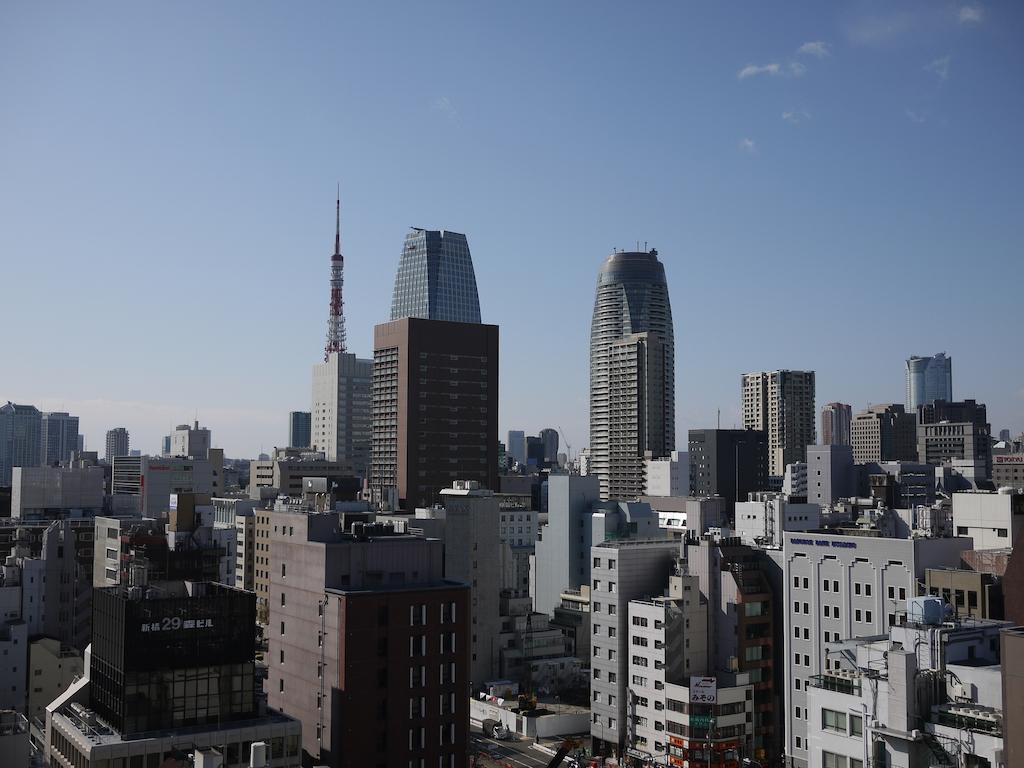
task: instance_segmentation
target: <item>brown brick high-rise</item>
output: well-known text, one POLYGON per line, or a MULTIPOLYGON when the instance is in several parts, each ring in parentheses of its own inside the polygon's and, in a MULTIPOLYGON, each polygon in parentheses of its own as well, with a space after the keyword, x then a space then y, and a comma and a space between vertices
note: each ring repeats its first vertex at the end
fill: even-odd
POLYGON ((405 318, 375 326, 371 465, 370 484, 374 499, 390 507, 409 510, 438 502, 440 489, 450 487, 455 480, 475 480, 487 489, 497 489, 498 401, 498 326, 411 318, 405 318))

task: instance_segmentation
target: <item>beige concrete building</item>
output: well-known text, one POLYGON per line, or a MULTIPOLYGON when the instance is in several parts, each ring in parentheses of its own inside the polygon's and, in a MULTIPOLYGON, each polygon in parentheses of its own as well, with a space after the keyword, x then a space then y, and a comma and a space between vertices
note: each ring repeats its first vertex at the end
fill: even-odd
POLYGON ((84 668, 83 656, 74 649, 53 638, 41 638, 31 642, 29 652, 28 693, 28 716, 30 721, 38 720, 44 723, 47 705, 63 692, 78 678, 82 676, 84 668))
POLYGON ((815 425, 815 372, 809 371, 778 370, 769 372, 757 372, 744 374, 741 379, 743 428, 763 431, 767 434, 769 475, 782 477, 787 464, 806 461, 806 446, 816 444, 815 425))
POLYGON ((1002 580, 990 573, 954 568, 928 568, 925 573, 924 589, 926 594, 941 597, 951 607, 958 618, 993 619, 1000 620, 1004 618, 1002 580))
POLYGON ((350 463, 326 459, 322 452, 304 451, 287 448, 275 448, 274 457, 268 460, 259 460, 250 462, 250 475, 249 494, 252 499, 266 498, 267 489, 276 489, 279 494, 291 497, 301 497, 303 493, 303 479, 309 477, 326 478, 331 485, 353 485, 353 469, 350 463))
POLYGON ((879 404, 871 406, 855 415, 852 422, 851 429, 854 462, 858 464, 889 461, 917 461, 917 428, 915 415, 907 413, 902 404, 879 404))

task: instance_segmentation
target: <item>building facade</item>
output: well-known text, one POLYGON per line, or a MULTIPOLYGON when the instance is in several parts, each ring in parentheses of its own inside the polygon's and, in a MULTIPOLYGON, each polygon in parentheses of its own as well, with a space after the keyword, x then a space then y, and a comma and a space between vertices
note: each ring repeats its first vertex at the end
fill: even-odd
POLYGON ((590 448, 588 472, 600 478, 602 498, 635 498, 643 493, 643 459, 649 451, 654 459, 669 455, 675 446, 675 388, 674 335, 671 308, 664 268, 653 249, 649 252, 615 252, 605 260, 599 272, 592 318, 590 348, 590 448))
POLYGON ((948 401, 952 400, 952 389, 951 358, 942 353, 931 356, 914 356, 906 360, 905 378, 906 382, 906 407, 909 412, 916 413, 919 406, 941 399, 948 401))
POLYGON ((815 372, 809 371, 779 370, 744 374, 741 379, 743 418, 743 428, 764 431, 768 444, 768 471, 771 476, 783 477, 786 464, 806 461, 806 446, 815 444, 815 372))
POLYGON ((42 414, 35 406, 14 404, 8 401, 5 405, 0 406, 0 486, 10 485, 13 467, 39 467, 42 448, 41 442, 42 414))
POLYGON ((107 431, 106 436, 105 459, 108 464, 112 464, 115 458, 129 456, 130 448, 129 431, 123 427, 118 427, 107 431))
POLYGON ((851 430, 852 410, 850 405, 837 402, 833 402, 825 406, 821 412, 821 440, 823 445, 851 445, 851 430))
POLYGON ((44 466, 51 466, 65 462, 70 461, 72 453, 78 451, 78 442, 79 418, 64 412, 48 412, 42 414, 40 439, 41 447, 40 463, 44 466))
POLYGON ((880 404, 871 406, 855 415, 851 429, 854 461, 859 464, 888 461, 915 461, 917 457, 916 443, 917 425, 917 418, 913 413, 909 413, 899 404, 880 404))
POLYGON ((644 496, 688 496, 690 491, 689 482, 689 454, 685 452, 672 451, 669 455, 658 459, 650 458, 645 458, 644 477, 644 496))
POLYGON ((952 402, 939 399, 922 405, 918 408, 917 431, 917 457, 920 462, 937 465, 962 462, 968 466, 976 479, 986 479, 992 477, 992 450, 991 427, 987 420, 987 407, 970 399, 964 401, 952 402))
POLYGON ((399 534, 388 525, 359 522, 348 525, 335 514, 313 514, 271 511, 269 658, 272 667, 267 681, 268 705, 287 712, 302 721, 303 749, 313 764, 341 768, 405 765, 463 766, 467 759, 470 626, 470 587, 443 579, 441 541, 399 534))
POLYGON ((373 360, 357 358, 354 354, 330 352, 325 362, 314 365, 312 379, 312 413, 311 442, 313 450, 323 452, 328 460, 349 465, 356 475, 365 478, 369 469, 370 457, 373 360))
POLYGON ((429 506, 438 501, 440 490, 459 480, 478 481, 482 487, 495 490, 498 484, 498 326, 475 323, 460 323, 409 317, 375 327, 370 488, 374 502, 386 508, 408 510, 429 506))
POLYGON ((736 502, 746 500, 750 492, 768 490, 768 446, 766 433, 760 430, 704 429, 689 430, 688 441, 689 455, 690 491, 696 497, 721 496, 726 500, 727 509, 730 513, 736 502))
POLYGON ((856 495, 856 473, 852 448, 849 444, 809 445, 807 451, 807 479, 806 496, 808 502, 827 507, 842 498, 848 498, 856 495))
POLYGON ((299 411, 289 412, 289 433, 288 446, 295 448, 307 448, 311 447, 311 434, 312 416, 311 412, 299 411))
POLYGON ((481 316, 473 263, 467 239, 464 234, 443 230, 437 231, 412 228, 406 235, 394 284, 390 320, 394 321, 409 317, 464 323, 481 323, 481 316))

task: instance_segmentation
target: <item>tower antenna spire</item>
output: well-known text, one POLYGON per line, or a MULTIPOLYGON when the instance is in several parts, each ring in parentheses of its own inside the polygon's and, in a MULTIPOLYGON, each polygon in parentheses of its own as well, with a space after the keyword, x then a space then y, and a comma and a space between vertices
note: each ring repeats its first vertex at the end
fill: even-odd
POLYGON ((325 361, 329 359, 329 355, 333 352, 342 353, 346 351, 346 338, 343 311, 343 278, 344 260, 341 252, 340 235, 340 182, 337 187, 336 208, 336 229, 334 253, 331 258, 330 299, 328 325, 325 349, 325 361))

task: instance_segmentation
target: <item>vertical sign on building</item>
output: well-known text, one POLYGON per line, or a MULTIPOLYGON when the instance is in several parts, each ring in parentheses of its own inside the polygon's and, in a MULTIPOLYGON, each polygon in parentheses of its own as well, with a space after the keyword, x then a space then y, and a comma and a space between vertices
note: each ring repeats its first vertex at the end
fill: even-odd
POLYGON ((714 677, 705 677, 691 676, 689 689, 690 691, 690 703, 695 704, 708 704, 713 705, 717 703, 717 679, 714 677))

